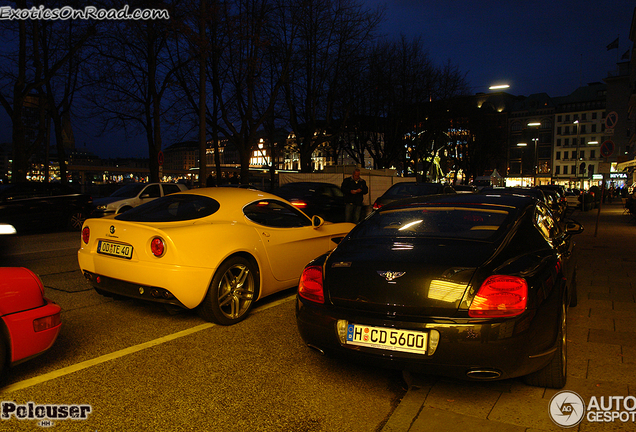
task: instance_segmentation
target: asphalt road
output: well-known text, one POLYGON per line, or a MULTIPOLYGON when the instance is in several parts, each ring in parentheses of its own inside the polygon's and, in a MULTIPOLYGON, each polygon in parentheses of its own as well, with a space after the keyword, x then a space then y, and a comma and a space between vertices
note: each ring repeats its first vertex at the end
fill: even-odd
POLYGON ((47 426, 49 430, 111 431, 116 430, 183 431, 380 431, 407 391, 401 372, 371 368, 324 357, 305 347, 297 332, 294 314, 294 292, 290 290, 261 301, 245 321, 229 328, 206 323, 192 311, 173 313, 160 306, 131 300, 115 300, 97 295, 84 280, 78 268, 76 252, 79 246, 79 233, 60 232, 13 237, 2 248, 1 266, 25 266, 38 274, 45 285, 46 295, 61 305, 63 326, 59 338, 51 350, 36 358, 11 368, 0 390, 0 401, 35 407, 43 405, 90 405, 87 419, 60 419, 48 424, 26 419, 0 420, 0 430, 38 430, 47 426))

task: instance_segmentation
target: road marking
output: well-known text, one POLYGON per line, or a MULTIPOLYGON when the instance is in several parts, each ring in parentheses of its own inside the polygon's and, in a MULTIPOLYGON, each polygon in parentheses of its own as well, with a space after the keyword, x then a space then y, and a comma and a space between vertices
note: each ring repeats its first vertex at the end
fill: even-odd
MULTIPOLYGON (((96 365, 132 354, 158 345, 190 335, 210 328, 217 325, 209 322, 146 342, 101 356, 90 360, 85 361, 38 376, 14 383, 0 389, 0 394, 8 393, 20 390, 89 368, 96 365)), ((283 298, 272 302, 262 307, 255 308, 252 315, 295 299, 295 294, 283 298)))

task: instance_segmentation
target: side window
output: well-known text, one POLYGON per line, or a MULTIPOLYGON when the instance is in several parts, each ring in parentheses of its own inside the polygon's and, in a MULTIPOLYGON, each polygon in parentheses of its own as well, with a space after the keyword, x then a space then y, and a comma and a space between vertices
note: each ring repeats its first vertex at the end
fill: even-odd
POLYGON ((36 188, 35 183, 20 183, 10 189, 6 195, 6 201, 13 201, 25 199, 29 199, 38 197, 42 197, 46 196, 45 191, 40 188, 36 188))
POLYGON ((244 207, 243 211, 246 217, 255 223, 269 227, 282 228, 289 228, 311 226, 311 220, 291 206, 279 201, 273 200, 264 200, 252 203, 244 207))
POLYGON ((140 196, 148 194, 150 198, 157 198, 161 196, 160 194, 160 190, 159 185, 150 185, 143 190, 140 196))
POLYGON ((173 184, 164 184, 163 186, 162 184, 164 195, 172 194, 173 193, 180 192, 181 190, 177 185, 173 184))
POLYGON ((334 186, 334 187, 331 188, 331 192, 332 196, 339 198, 343 197, 344 195, 341 189, 334 186))

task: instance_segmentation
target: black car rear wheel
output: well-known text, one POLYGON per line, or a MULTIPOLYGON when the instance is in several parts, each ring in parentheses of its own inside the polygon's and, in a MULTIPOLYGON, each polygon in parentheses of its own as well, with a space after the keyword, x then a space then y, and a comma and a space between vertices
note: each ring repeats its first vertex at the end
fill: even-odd
POLYGON ((69 229, 73 231, 81 231, 83 224, 86 219, 86 215, 83 211, 76 210, 69 215, 67 223, 69 229))
POLYGON ((559 389, 565 387, 567 376, 567 307, 564 301, 562 308, 561 324, 557 338, 557 349, 551 361, 547 366, 540 370, 524 377, 525 383, 532 386, 552 388, 559 389))
POLYGON ((209 321, 224 325, 231 325, 239 322, 247 316, 252 307, 255 298, 258 280, 258 275, 255 265, 243 257, 233 257, 222 263, 217 270, 205 298, 198 309, 200 316, 209 321))

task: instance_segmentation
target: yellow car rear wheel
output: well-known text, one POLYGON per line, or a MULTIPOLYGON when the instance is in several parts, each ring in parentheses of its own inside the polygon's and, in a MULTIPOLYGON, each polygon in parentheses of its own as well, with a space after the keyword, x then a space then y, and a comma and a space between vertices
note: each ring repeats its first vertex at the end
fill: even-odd
POLYGON ((245 258, 238 256, 228 259, 219 266, 206 295, 198 310, 201 317, 209 321, 224 325, 231 325, 241 321, 250 313, 255 297, 258 278, 255 265, 245 258))

